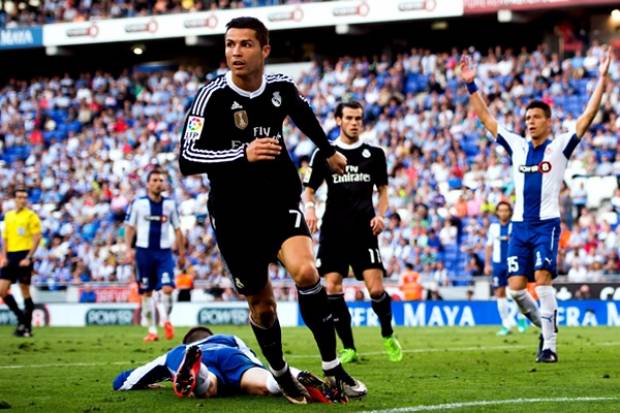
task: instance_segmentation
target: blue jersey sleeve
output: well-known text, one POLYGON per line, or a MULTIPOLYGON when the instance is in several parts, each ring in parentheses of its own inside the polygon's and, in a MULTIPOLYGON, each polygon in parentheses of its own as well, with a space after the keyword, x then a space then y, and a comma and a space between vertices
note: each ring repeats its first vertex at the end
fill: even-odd
POLYGON ((122 391, 144 389, 148 387, 148 385, 153 384, 167 380, 171 378, 170 372, 165 364, 166 360, 166 356, 161 356, 156 359, 146 364, 135 369, 124 371, 117 376, 113 382, 113 389, 116 391, 122 391))

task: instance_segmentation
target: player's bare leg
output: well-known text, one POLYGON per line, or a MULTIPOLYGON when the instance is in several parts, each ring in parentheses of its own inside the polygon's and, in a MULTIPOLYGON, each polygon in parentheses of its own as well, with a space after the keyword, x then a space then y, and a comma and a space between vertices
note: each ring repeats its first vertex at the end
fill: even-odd
POLYGON ((313 334, 322 358, 322 367, 328 379, 337 386, 342 386, 348 397, 363 397, 367 392, 366 386, 346 373, 336 355, 336 336, 326 292, 320 281, 318 272, 314 264, 311 238, 306 236, 295 236, 288 239, 283 243, 278 257, 290 273, 297 286, 300 311, 305 323, 309 327, 313 334))
POLYGON ((552 276, 550 272, 546 270, 540 270, 535 272, 536 286, 536 292, 539 298, 540 304, 540 311, 541 327, 543 339, 543 343, 542 352, 536 361, 548 363, 553 363, 558 361, 556 346, 557 334, 557 301, 555 295, 555 290, 552 285, 552 276))

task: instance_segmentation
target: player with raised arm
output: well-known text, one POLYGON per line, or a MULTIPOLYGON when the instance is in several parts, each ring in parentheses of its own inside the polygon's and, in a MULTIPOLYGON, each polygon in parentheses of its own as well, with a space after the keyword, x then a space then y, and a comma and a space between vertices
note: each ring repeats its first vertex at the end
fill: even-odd
POLYGON ((553 135, 551 109, 546 103, 534 100, 527 105, 525 112, 527 139, 508 130, 504 125, 500 125, 490 112, 475 82, 476 72, 468 56, 463 56, 460 65, 462 80, 466 82, 470 95, 470 104, 482 123, 511 158, 516 197, 514 212, 512 219, 512 233, 508 248, 508 283, 512 296, 523 314, 542 330, 537 358, 538 362, 553 363, 558 361, 556 346, 557 332, 557 303, 551 281, 558 275, 556 270, 560 223, 559 194, 568 160, 590 125, 599 109, 606 84, 609 67, 612 60, 612 52, 609 48, 600 66, 598 82, 583 113, 568 133, 553 135), (535 281, 540 303, 540 310, 526 289, 528 279, 535 281))
POLYGON ((320 274, 325 277, 327 292, 336 330, 344 346, 339 359, 344 363, 355 361, 358 357, 353 338, 350 313, 344 298, 343 281, 348 275, 350 266, 356 278, 364 281, 371 297, 373 308, 380 322, 384 346, 390 361, 401 362, 403 355, 400 344, 396 338, 391 324, 392 320, 391 299, 385 290, 383 280, 385 273, 379 249, 377 236, 385 228, 384 217, 388 208, 388 179, 386 159, 383 149, 361 142, 360 135, 363 129, 363 107, 358 101, 340 103, 336 108, 335 117, 341 133, 334 144, 348 159, 345 175, 333 174, 327 166, 321 148, 315 151, 304 179, 305 191, 305 210, 307 223, 312 232, 317 230, 317 217, 315 207, 315 192, 325 181, 328 189, 326 207, 322 222, 317 263, 320 274), (378 194, 377 213, 373 205, 373 193, 376 186, 378 194))
POLYGON ((154 169, 147 174, 147 195, 134 200, 128 211, 125 222, 126 259, 128 263, 136 263, 136 278, 142 298, 142 316, 149 326, 145 342, 156 341, 159 337, 157 331, 157 306, 161 307, 159 312, 164 328, 165 337, 171 340, 174 336, 174 330, 169 318, 173 306, 172 293, 174 289, 174 263, 172 251, 173 242, 172 233, 174 229, 178 251, 178 264, 181 268, 185 266, 184 238, 180 228, 180 221, 174 200, 163 196, 165 175, 160 169, 154 169))
POLYGON ((293 81, 282 74, 264 75, 264 66, 271 49, 268 31, 260 20, 250 17, 239 17, 228 22, 225 36, 225 56, 229 71, 199 90, 186 118, 181 137, 179 163, 183 175, 207 173, 210 182, 209 213, 221 254, 232 275, 235 288, 247 297, 250 309, 250 324, 273 374, 289 401, 301 404, 306 403, 309 395, 291 374, 283 355, 280 324, 277 317, 275 296, 268 275, 268 264, 278 260, 285 266, 297 286, 300 311, 305 323, 312 332, 319 350, 326 379, 335 386, 342 387, 349 397, 361 397, 367 393, 365 385, 347 374, 336 355, 336 339, 327 297, 314 263, 311 237, 301 211, 301 184, 297 171, 286 150, 282 129, 283 120, 288 116, 325 153, 330 169, 343 174, 347 159, 332 147, 306 99, 300 95, 293 81))

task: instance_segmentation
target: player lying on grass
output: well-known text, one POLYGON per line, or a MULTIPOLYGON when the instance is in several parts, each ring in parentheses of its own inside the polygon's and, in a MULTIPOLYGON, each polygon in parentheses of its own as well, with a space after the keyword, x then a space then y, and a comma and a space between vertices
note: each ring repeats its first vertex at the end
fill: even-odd
MULTIPOLYGON (((194 327, 185 336, 182 343, 165 354, 137 368, 121 372, 113 381, 113 390, 120 391, 156 388, 160 382, 171 380, 173 384, 173 389, 179 397, 211 397, 242 394, 259 395, 281 395, 281 389, 271 374, 256 357, 253 351, 238 337, 213 333, 207 327, 194 327)), ((325 403, 346 402, 346 396, 335 388, 331 388, 310 372, 291 368, 292 373, 307 390, 313 401, 325 403)))

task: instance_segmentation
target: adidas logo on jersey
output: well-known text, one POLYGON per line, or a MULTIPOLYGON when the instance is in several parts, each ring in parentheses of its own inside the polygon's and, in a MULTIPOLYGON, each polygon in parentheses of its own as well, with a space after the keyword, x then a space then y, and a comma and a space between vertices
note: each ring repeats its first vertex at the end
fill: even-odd
POLYGON ((231 107, 231 110, 234 110, 243 109, 243 106, 238 103, 239 102, 234 101, 231 107))

